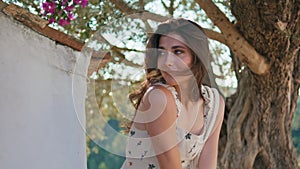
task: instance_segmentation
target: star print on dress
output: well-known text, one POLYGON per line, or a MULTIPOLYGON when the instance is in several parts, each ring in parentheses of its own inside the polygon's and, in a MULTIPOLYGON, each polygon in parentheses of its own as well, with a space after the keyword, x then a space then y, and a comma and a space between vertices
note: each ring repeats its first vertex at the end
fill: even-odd
POLYGON ((155 165, 153 164, 149 164, 148 169, 154 169, 155 167, 155 165))
POLYGON ((191 133, 187 133, 185 136, 185 139, 191 139, 191 133))
POLYGON ((175 94, 176 99, 180 100, 179 99, 179 98, 178 94, 175 94))
POLYGON ((144 151, 144 154, 142 154, 140 160, 142 160, 146 155, 148 151, 144 151))
POLYGON ((191 153, 196 146, 195 143, 188 153, 191 153))
POLYGON ((133 130, 130 131, 130 136, 133 136, 135 133, 135 131, 133 130))

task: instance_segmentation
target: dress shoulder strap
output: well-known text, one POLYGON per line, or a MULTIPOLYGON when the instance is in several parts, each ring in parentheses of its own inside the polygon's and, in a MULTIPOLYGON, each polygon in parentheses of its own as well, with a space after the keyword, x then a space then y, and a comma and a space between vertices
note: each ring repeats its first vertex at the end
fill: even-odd
POLYGON ((208 87, 209 86, 203 86, 202 89, 202 93, 204 98, 205 110, 204 109, 205 124, 207 127, 206 131, 205 132, 204 137, 205 141, 213 132, 216 127, 217 118, 218 114, 220 105, 220 95, 217 89, 208 87))

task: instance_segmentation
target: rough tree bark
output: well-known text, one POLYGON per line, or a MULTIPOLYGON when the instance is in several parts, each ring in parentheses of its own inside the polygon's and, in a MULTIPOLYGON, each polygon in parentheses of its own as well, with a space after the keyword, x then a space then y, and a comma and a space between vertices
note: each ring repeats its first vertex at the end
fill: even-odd
MULTIPOLYGON (((296 106, 296 102, 300 83, 299 79, 300 75, 300 56, 299 52, 300 44, 300 1, 279 1, 275 2, 258 0, 259 1, 245 0, 241 1, 233 0, 231 2, 232 11, 236 18, 235 27, 243 36, 255 49, 259 53, 270 62, 270 70, 262 75, 257 75, 248 67, 244 67, 243 63, 238 61, 234 63, 239 83, 237 93, 231 97, 227 99, 226 107, 226 122, 223 128, 220 143, 220 168, 227 169, 235 169, 239 168, 248 169, 252 168, 261 169, 292 169, 297 168, 296 154, 292 143, 291 134, 291 123, 296 106)), ((233 53, 233 60, 236 61, 236 57, 233 53)))

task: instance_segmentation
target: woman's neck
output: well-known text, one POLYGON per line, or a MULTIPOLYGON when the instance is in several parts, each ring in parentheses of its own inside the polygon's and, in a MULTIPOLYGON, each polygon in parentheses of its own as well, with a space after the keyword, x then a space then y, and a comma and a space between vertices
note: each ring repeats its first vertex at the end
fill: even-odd
POLYGON ((190 93, 192 92, 196 92, 199 90, 194 91, 193 89, 194 87, 198 88, 199 87, 195 84, 192 84, 193 80, 188 80, 181 83, 179 84, 181 85, 176 85, 174 86, 179 96, 179 98, 182 104, 186 106, 190 103, 193 102, 194 102, 191 97, 194 93, 190 93))

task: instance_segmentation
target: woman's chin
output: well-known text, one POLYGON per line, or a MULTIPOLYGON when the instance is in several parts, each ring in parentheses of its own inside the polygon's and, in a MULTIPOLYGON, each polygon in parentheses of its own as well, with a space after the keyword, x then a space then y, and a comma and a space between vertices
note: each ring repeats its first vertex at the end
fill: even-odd
POLYGON ((177 83, 171 80, 166 80, 166 83, 171 86, 176 86, 177 84, 177 83))
POLYGON ((167 84, 172 86, 177 85, 177 83, 175 79, 168 73, 166 72, 162 72, 162 75, 167 84))

